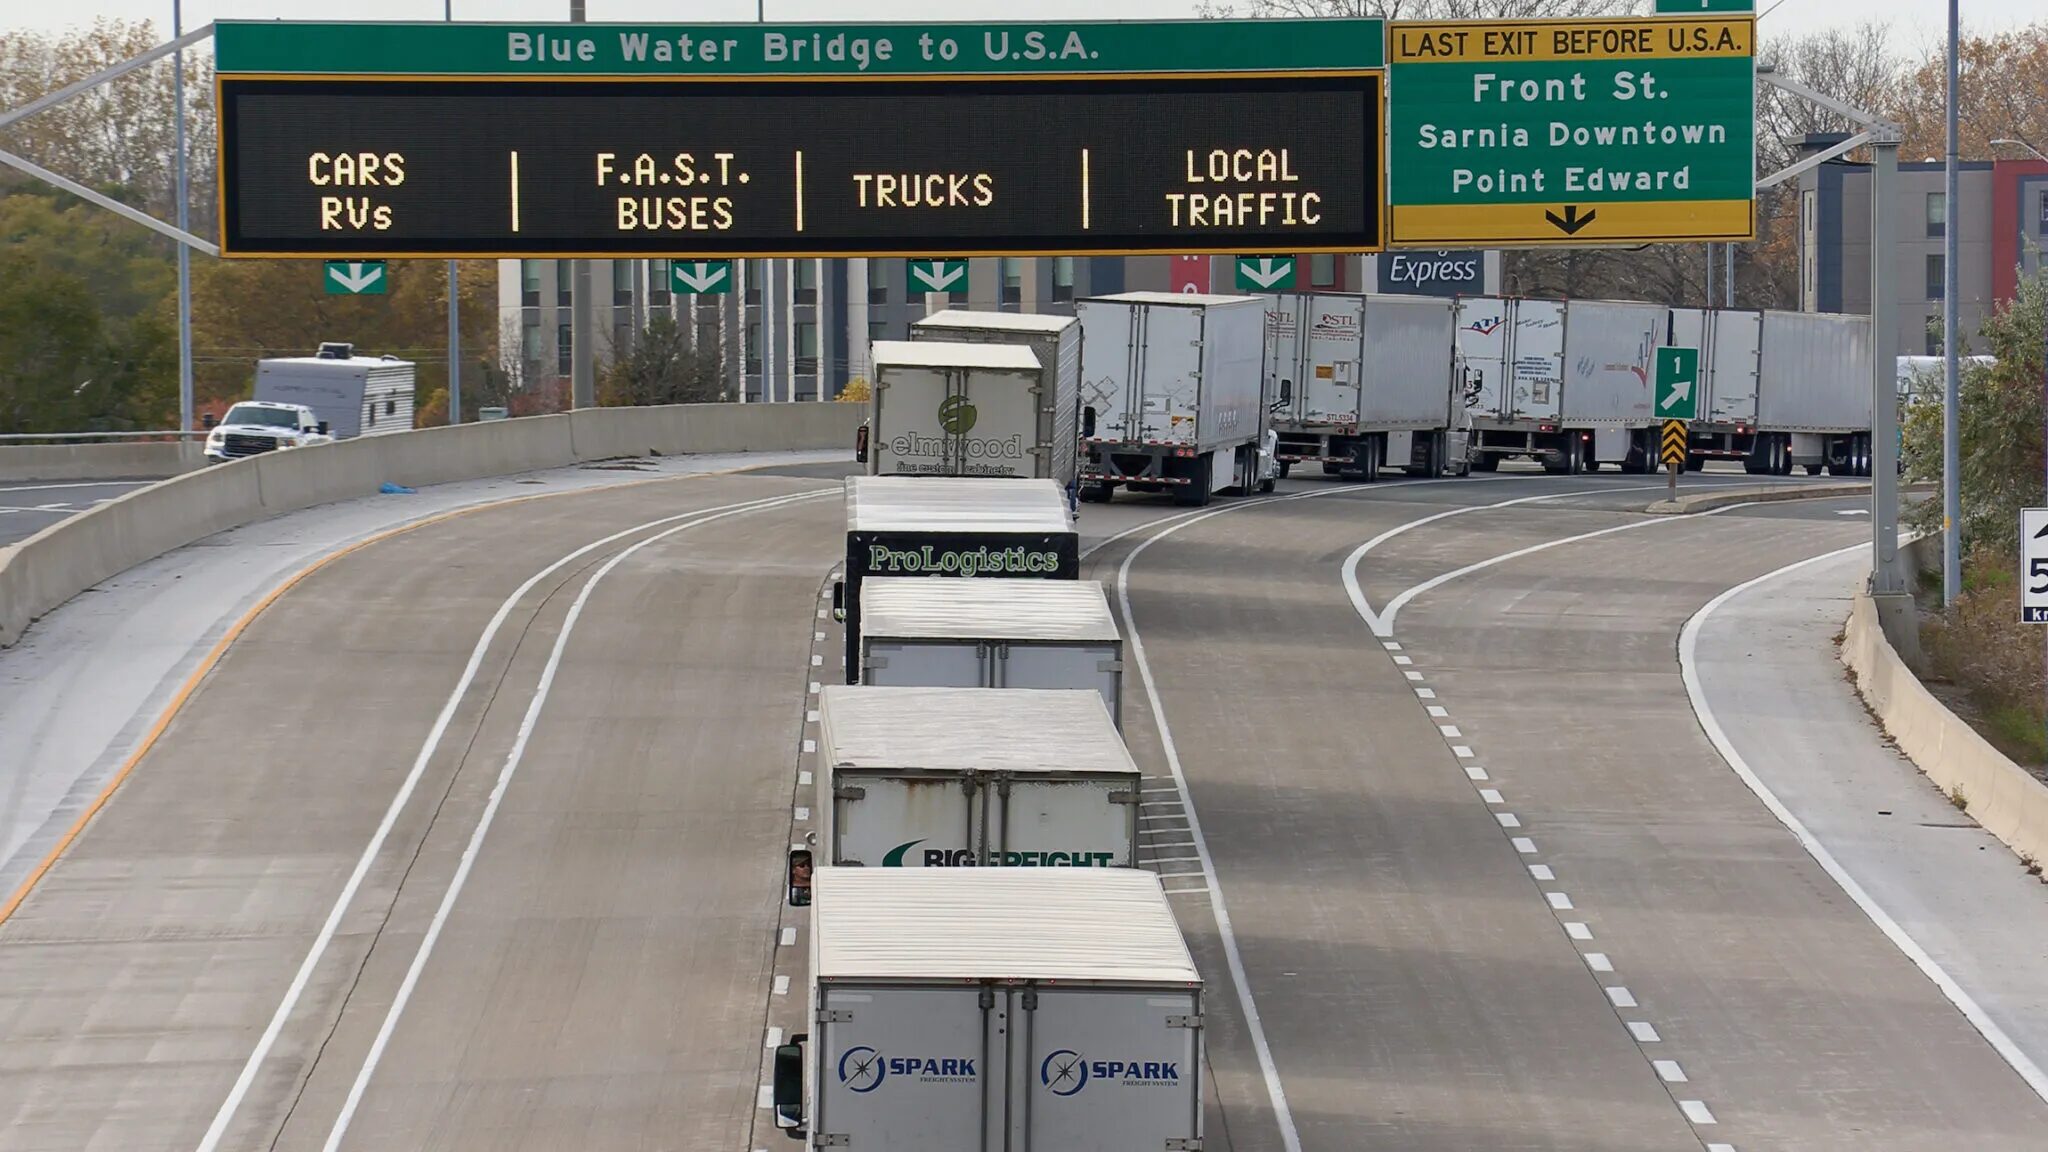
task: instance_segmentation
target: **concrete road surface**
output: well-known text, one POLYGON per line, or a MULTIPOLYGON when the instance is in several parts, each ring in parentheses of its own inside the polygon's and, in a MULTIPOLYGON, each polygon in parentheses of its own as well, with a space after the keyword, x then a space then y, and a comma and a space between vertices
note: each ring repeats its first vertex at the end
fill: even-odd
POLYGON ((0 547, 17 542, 63 519, 154 481, 139 480, 111 482, 28 482, 0 484, 0 547))
MULTIPOLYGON (((1211 1149, 1605 1150, 2026 1148, 2048 1127, 2048 1110, 1742 786, 1702 737, 1676 670, 1677 628, 1723 588, 1867 534, 1869 524, 1822 503, 1653 519, 1649 478, 1503 475, 1459 481, 1354 486, 1310 478, 1193 513, 1141 498, 1082 510, 1089 571, 1128 606, 1127 736, 1146 775, 1146 862, 1164 876, 1210 984, 1211 1149)), ((838 671, 819 592, 843 545, 836 482, 803 467, 791 474, 701 477, 475 511, 383 540, 330 562, 254 620, 104 811, 0 928, 0 1150, 737 1149, 784 1146, 758 1105, 765 1048, 801 1020, 801 912, 781 907, 782 853, 809 817, 799 784, 812 683, 838 671)))

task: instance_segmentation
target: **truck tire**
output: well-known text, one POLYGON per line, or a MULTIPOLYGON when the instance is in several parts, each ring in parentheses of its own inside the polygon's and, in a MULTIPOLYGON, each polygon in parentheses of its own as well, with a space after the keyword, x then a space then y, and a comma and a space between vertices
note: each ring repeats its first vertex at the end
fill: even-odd
POLYGON ((1292 465, 1291 461, 1281 460, 1277 464, 1278 477, 1283 479, 1288 477, 1290 473, 1292 465))
POLYGON ((1473 457, 1470 467, 1472 471, 1482 473, 1493 473, 1498 471, 1500 460, 1498 455, 1483 452, 1473 457))
POLYGON ((1420 466, 1412 464, 1405 466, 1404 470, 1409 476, 1435 479, 1445 474, 1443 438, 1440 433, 1431 433, 1426 435, 1426 442, 1423 448, 1423 460, 1420 466))
POLYGON ((1212 501, 1211 473, 1215 456, 1211 453, 1202 455, 1189 462, 1182 471, 1189 483, 1174 487, 1173 499, 1175 504, 1184 507, 1204 507, 1212 501))
POLYGON ((1114 485, 1108 482, 1090 482, 1081 485, 1078 494, 1079 501, 1086 503, 1111 503, 1114 491, 1114 485))
POLYGON ((1804 466, 1806 473, 1809 477, 1822 475, 1824 470, 1824 465, 1820 463, 1812 463, 1804 466))

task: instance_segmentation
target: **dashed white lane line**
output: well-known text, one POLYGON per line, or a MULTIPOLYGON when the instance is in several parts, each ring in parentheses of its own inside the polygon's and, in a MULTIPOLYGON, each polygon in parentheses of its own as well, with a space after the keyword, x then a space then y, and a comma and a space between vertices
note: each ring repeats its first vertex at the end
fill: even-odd
POLYGON ((1679 1104, 1686 1117, 1694 1124, 1700 1126, 1706 1126, 1718 1124, 1715 1116, 1704 1102, 1699 1100, 1680 1100, 1679 1104))
POLYGON ((777 1047, 782 1043, 783 1031, 779 1026, 770 1026, 766 1032, 764 1047, 771 1050, 777 1047))
POLYGON ((1568 937, 1577 941, 1589 941, 1593 939, 1593 934, 1588 926, 1584 922, 1569 921, 1564 924, 1568 937))
POLYGON ((818 723, 821 718, 820 710, 811 709, 806 711, 806 723, 818 723))
POLYGON ((1618 1008, 1631 1008, 1640 1006, 1631 991, 1625 986, 1608 986, 1604 990, 1611 1003, 1618 1008))
POLYGON ((810 770, 800 770, 798 776, 798 782, 799 786, 811 786, 813 783, 813 776, 810 770))
POLYGON ((821 691, 821 683, 814 681, 808 683, 808 693, 811 695, 818 695, 821 691))
POLYGON ((1420 682, 1424 680, 1424 675, 1420 672, 1410 670, 1403 673, 1409 681, 1420 682))
POLYGON ((810 811, 808 807, 798 806, 794 810, 794 819, 799 823, 807 822, 810 818, 810 811))
POLYGON ((1591 970, 1602 973, 1610 973, 1614 971, 1614 965, 1606 954, 1598 952, 1589 952, 1584 954, 1585 960, 1591 970))
POLYGON ((1412 659, 1404 655, 1396 655, 1392 658, 1397 665, 1412 665, 1412 659))
POLYGON ((1561 892, 1546 892, 1545 896, 1550 907, 1558 911, 1572 910, 1574 906, 1568 894, 1561 892))
POLYGON ((1480 789, 1480 794, 1483 801, 1489 804, 1500 804, 1504 802, 1504 798, 1500 792, 1491 788, 1480 789))
POLYGON ((1467 777, 1474 781, 1485 781, 1490 779, 1486 769, 1477 765, 1466 765, 1465 770, 1467 777))
POLYGON ((1457 739, 1462 738, 1463 734, 1460 728, 1455 725, 1438 725, 1439 729, 1443 737, 1447 739, 1457 739))
POLYGON ((1706 1145, 1706 1152, 1737 1152, 1736 1145, 1725 1143, 1710 1143, 1706 1145))
POLYGON ((1521 826, 1521 821, 1515 813, 1496 813, 1496 819, 1502 828, 1517 828, 1521 826))
POLYGON ((1511 841, 1517 852, 1525 855, 1532 854, 1537 854, 1538 850, 1532 838, 1525 837, 1516 837, 1511 841))
POLYGON ((779 974, 774 977, 772 991, 775 996, 787 996, 790 985, 790 976, 786 974, 779 974))
POLYGON ((781 929, 779 939, 780 947, 791 947, 795 945, 797 937, 797 928, 790 926, 781 929))
MULTIPOLYGON (((1434 718, 1447 718, 1449 714, 1447 709, 1441 706, 1435 705, 1431 705, 1426 708, 1429 715, 1434 718)), ((1422 695, 1419 690, 1418 695, 1422 695)))
POLYGON ((1544 864, 1529 865, 1529 871, 1534 879, 1542 881, 1550 881, 1555 879, 1554 871, 1550 865, 1544 864))
POLYGON ((1684 1083, 1689 1082, 1688 1078, 1677 1061, 1662 1059, 1653 1061, 1653 1066, 1661 1079, 1667 1083, 1684 1083))
POLYGON ((773 1107, 773 1090, 772 1085, 761 1085, 757 1093, 757 1108, 765 1110, 773 1107))
POLYGON ((1400 643, 1391 641, 1383 641, 1383 648, 1389 651, 1402 651, 1402 646, 1400 643))
POLYGON ((815 753, 816 749, 816 745, 815 740, 806 738, 803 741, 802 751, 807 754, 815 753))
POLYGON ((1427 700, 1436 698, 1436 693, 1433 689, 1425 688, 1416 688, 1414 691, 1418 698, 1427 700))
POLYGON ((825 639, 825 633, 822 631, 814 631, 814 641, 821 642, 825 639))
POLYGON ((1651 1023, 1640 1021, 1629 1021, 1627 1026, 1633 1038, 1640 1043, 1656 1043, 1661 1042, 1661 1037, 1656 1028, 1651 1023))
POLYGON ((823 655, 813 653, 810 658, 810 664, 814 667, 822 666, 823 662, 823 655))

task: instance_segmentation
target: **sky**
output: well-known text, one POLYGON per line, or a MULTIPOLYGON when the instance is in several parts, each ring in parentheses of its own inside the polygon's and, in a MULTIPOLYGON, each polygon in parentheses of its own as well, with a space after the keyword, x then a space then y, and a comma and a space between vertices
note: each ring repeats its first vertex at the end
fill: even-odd
MULTIPOLYGON (((948 21, 1001 20, 1150 19, 1194 16, 1195 0, 956 0, 940 5, 928 0, 765 0, 768 18, 777 21, 917 20, 938 17, 948 21)), ((1941 43, 1946 21, 1946 0, 1890 0, 1882 6, 1850 0, 1759 0, 1763 33, 1800 34, 1862 22, 1875 9, 1892 26, 1894 47, 1913 52, 1941 43)), ((266 19, 435 20, 443 17, 443 0, 351 0, 341 17, 333 0, 186 0, 184 15, 188 28, 216 18, 266 19)), ((68 0, 62 3, 9 0, 0 27, 54 30, 91 23, 95 18, 153 19, 166 30, 171 22, 171 0, 68 0)), ((753 20, 755 0, 702 0, 686 6, 670 0, 587 0, 589 20, 686 23, 698 20, 753 20), (678 19, 685 6, 691 16, 678 19)), ((566 20, 567 0, 453 0, 457 19, 483 21, 566 20)), ((1966 29, 1991 33, 2048 16, 2042 0, 1961 0, 1966 29)))

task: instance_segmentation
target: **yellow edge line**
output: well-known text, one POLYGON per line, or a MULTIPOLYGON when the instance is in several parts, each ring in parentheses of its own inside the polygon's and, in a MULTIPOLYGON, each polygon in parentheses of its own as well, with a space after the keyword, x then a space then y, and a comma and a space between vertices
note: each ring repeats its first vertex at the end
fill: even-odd
POLYGON ((668 482, 736 474, 774 465, 766 463, 681 476, 655 477, 577 490, 527 494, 453 509, 377 533, 328 554, 292 574, 238 618, 190 674, 143 739, 88 806, 0 908, 0 926, 4 926, 109 801, 174 720, 186 702, 246 628, 286 592, 330 564, 371 545, 425 527, 476 512, 538 500, 668 482))

